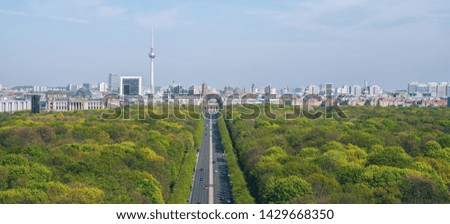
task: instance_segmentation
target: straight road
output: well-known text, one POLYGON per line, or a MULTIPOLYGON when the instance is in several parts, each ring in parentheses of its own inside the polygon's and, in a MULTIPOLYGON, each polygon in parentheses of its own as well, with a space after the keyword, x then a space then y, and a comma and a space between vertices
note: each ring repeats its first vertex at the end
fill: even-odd
POLYGON ((216 120, 217 114, 205 113, 205 127, 200 148, 198 154, 198 158, 197 165, 194 172, 193 179, 193 188, 191 189, 191 193, 189 203, 194 204, 207 204, 232 203, 231 185, 228 173, 228 166, 224 155, 216 120))

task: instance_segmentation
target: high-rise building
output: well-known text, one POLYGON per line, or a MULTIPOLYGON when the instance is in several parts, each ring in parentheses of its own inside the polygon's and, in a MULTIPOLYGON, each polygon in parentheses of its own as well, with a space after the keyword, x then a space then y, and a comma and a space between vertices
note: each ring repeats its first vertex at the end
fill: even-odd
POLYGON ((429 84, 428 82, 428 93, 430 93, 431 97, 436 97, 437 95, 437 93, 438 83, 434 82, 430 82, 429 84))
POLYGON ((201 86, 197 85, 192 85, 188 87, 188 95, 200 95, 202 93, 201 90, 201 86))
POLYGON ((362 90, 361 86, 357 85, 353 85, 351 88, 351 90, 350 94, 356 97, 357 97, 361 96, 362 90))
POLYGON ((450 82, 449 82, 446 88, 446 96, 449 97, 450 97, 450 82))
POLYGON ((251 93, 255 94, 256 93, 256 89, 255 84, 252 84, 251 89, 251 93))
POLYGON ((121 76, 120 79, 120 90, 119 94, 122 95, 141 95, 142 91, 142 77, 140 76, 121 76))
POLYGON ((362 95, 366 96, 369 95, 369 82, 366 80, 364 80, 364 85, 362 89, 362 95))
POLYGON ((350 87, 346 85, 336 88, 336 94, 341 95, 347 95, 351 93, 351 87, 350 87))
POLYGON ((445 82, 441 82, 437 87, 437 95, 435 96, 440 97, 445 97, 447 96, 446 92, 447 88, 447 84, 449 83, 445 82))
POLYGON ((109 74, 109 85, 108 83, 109 88, 109 92, 114 93, 119 93, 120 85, 121 76, 117 74, 109 74))
POLYGON ((2 90, 2 84, 0 84, 0 90, 2 90))
POLYGON ((40 113, 40 95, 32 95, 31 106, 32 113, 35 114, 40 113))
POLYGON ((83 83, 83 88, 89 91, 90 93, 92 91, 92 87, 90 83, 83 83))
POLYGON ((430 92, 429 91, 428 85, 421 83, 420 82, 417 86, 417 93, 421 93, 419 94, 422 95, 430 92))
POLYGON ((307 86, 305 90, 305 93, 308 94, 319 94, 320 92, 320 87, 316 85, 309 85, 311 86, 307 86))
POLYGON ((417 86, 420 84, 417 82, 410 82, 412 83, 408 83, 408 93, 411 94, 416 94, 417 92, 417 86))
POLYGON ((102 82, 98 84, 98 91, 101 92, 106 92, 108 89, 108 84, 104 82, 102 82))
POLYGON ((207 84, 205 83, 202 84, 202 89, 201 94, 204 95, 208 94, 207 88, 207 84))
POLYGON ((150 91, 149 89, 150 94, 155 94, 154 83, 154 60, 156 56, 155 51, 154 53, 154 48, 153 41, 154 43, 153 36, 153 30, 152 28, 152 32, 151 49, 149 55, 151 61, 150 76, 150 91))
POLYGON ((376 85, 373 85, 369 87, 369 95, 374 96, 378 96, 382 94, 382 90, 380 86, 376 85))
POLYGON ((271 90, 271 86, 269 85, 264 88, 264 92, 266 95, 270 95, 271 90))
POLYGON ((66 90, 70 92, 76 92, 79 88, 79 86, 78 85, 68 84, 66 90))

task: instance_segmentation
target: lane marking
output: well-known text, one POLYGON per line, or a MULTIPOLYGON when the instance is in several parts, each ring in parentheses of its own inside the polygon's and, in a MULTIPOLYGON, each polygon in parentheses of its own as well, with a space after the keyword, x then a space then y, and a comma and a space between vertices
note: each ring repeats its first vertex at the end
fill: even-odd
POLYGON ((209 129, 210 135, 209 137, 210 143, 209 147, 210 145, 209 166, 209 204, 214 204, 214 182, 213 160, 213 154, 212 135, 212 114, 210 114, 209 125, 209 129))

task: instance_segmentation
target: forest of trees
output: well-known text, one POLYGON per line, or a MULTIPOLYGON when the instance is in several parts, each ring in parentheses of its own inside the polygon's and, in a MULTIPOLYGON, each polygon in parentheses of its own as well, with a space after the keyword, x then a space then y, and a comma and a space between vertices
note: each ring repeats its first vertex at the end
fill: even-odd
POLYGON ((302 117, 292 120, 283 118, 282 114, 290 108, 274 109, 274 114, 279 114, 275 120, 260 115, 257 119, 245 119, 238 114, 248 114, 249 109, 238 108, 228 112, 228 118, 234 113, 234 118, 226 121, 239 162, 245 176, 249 190, 257 203, 450 203, 450 108, 423 108, 413 107, 409 108, 353 107, 343 107, 344 112, 348 115, 349 119, 336 119, 322 118, 313 120, 302 117))
POLYGON ((106 120, 100 119, 101 111, 76 111, 72 112, 30 115, 28 111, 12 114, 0 114, 0 203, 185 203, 190 193, 191 175, 196 163, 196 149, 201 139, 203 128, 203 120, 182 120, 178 119, 152 120, 126 119, 106 120))

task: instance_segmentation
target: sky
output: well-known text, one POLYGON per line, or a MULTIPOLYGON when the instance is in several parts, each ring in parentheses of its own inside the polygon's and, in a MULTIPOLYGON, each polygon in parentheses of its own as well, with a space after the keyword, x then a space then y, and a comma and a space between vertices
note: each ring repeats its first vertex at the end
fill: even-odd
POLYGON ((0 5, 0 82, 3 86, 30 85, 64 86, 70 83, 74 84, 107 82, 109 73, 143 76, 144 85, 149 86, 151 30, 153 26, 156 57, 155 62, 155 86, 166 86, 174 82, 186 85, 206 83, 219 88, 226 86, 248 87, 254 84, 261 87, 270 84, 277 88, 287 87, 294 88, 311 84, 332 83, 336 86, 341 85, 363 84, 364 80, 380 85, 386 89, 405 89, 409 81, 450 81, 450 0, 266 0, 199 0, 191 1, 161 0, 1 0, 0 5))

